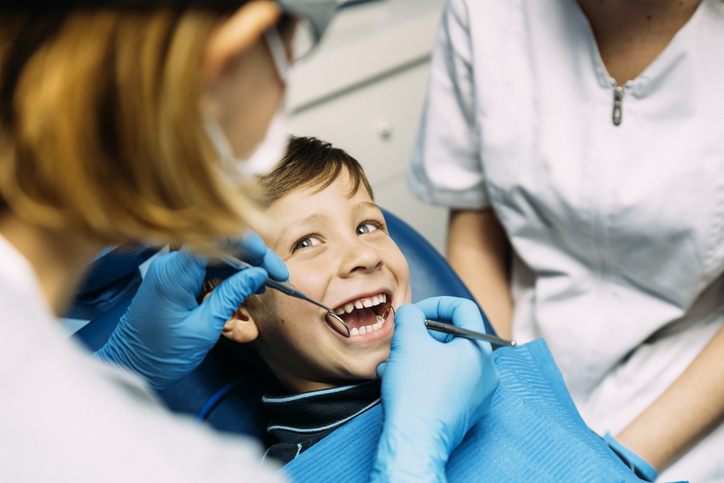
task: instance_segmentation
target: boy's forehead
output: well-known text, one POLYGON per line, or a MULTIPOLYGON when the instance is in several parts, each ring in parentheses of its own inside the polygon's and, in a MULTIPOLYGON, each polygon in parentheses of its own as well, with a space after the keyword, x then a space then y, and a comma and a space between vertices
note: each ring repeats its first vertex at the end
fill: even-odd
POLYGON ((356 205, 362 200, 371 202, 372 198, 363 183, 358 183, 356 191, 354 181, 347 171, 343 169, 343 172, 336 178, 329 185, 325 186, 325 180, 317 180, 317 182, 310 184, 291 190, 270 205, 270 209, 276 205, 304 203, 305 204, 311 204, 315 198, 321 199, 332 198, 341 203, 352 205, 356 205))

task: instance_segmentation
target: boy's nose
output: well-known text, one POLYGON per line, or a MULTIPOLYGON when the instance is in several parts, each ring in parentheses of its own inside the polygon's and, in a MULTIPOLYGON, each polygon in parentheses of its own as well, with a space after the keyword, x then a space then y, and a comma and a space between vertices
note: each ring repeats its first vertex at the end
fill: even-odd
POLYGON ((355 242, 346 247, 343 262, 340 267, 341 272, 340 276, 347 276, 356 273, 369 273, 378 270, 384 265, 384 261, 381 255, 377 250, 361 241, 357 238, 355 242))

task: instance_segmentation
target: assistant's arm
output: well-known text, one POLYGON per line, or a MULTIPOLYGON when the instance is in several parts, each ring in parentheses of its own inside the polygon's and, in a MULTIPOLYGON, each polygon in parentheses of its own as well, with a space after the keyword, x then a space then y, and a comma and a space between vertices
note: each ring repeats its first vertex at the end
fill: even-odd
POLYGON ((447 257, 450 264, 469 288, 479 305, 483 307, 497 333, 503 338, 511 338, 513 304, 510 288, 510 269, 511 247, 504 230, 491 207, 479 210, 451 210, 448 232, 447 257))
POLYGON ((660 472, 672 464, 688 449, 724 420, 724 340, 724 326, 714 337, 683 373, 663 394, 620 433, 615 438, 650 463, 660 472))

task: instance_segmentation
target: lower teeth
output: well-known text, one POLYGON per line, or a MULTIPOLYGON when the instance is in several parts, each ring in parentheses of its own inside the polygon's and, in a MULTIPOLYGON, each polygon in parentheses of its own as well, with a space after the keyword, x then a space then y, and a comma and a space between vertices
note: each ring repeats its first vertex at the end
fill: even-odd
POLYGON ((362 335, 366 334, 371 333, 379 329, 383 326, 385 322, 385 318, 383 316, 375 315, 376 323, 372 325, 368 326, 363 326, 359 328, 355 328, 351 329, 350 334, 352 336, 362 335))

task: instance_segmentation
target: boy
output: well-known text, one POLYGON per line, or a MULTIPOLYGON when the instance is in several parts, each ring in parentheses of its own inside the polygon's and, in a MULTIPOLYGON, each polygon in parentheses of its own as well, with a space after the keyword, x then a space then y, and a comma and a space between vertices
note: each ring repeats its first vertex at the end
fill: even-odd
MULTIPOLYGON (((253 351, 271 371, 283 388, 282 394, 266 394, 262 401, 272 414, 268 430, 279 441, 266 452, 268 456, 287 462, 345 422, 379 402, 380 387, 376 372, 378 364, 387 360, 394 326, 394 312, 387 307, 396 308, 411 301, 408 267, 404 256, 388 234, 382 212, 374 203, 372 190, 360 164, 345 152, 316 138, 293 138, 283 160, 272 173, 259 179, 265 198, 265 210, 276 230, 261 234, 264 241, 287 263, 292 283, 303 292, 335 310, 350 328, 350 338, 339 333, 327 321, 324 310, 310 303, 270 290, 247 300, 226 324, 223 335, 253 351)), ((214 288, 214 280, 206 288, 214 288)))

